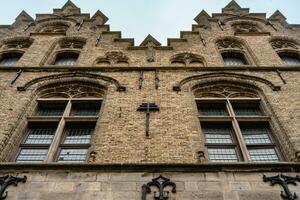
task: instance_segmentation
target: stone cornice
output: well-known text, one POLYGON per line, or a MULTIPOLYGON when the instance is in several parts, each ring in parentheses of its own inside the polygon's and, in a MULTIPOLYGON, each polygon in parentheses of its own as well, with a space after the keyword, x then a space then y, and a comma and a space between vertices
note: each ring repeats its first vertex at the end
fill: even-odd
POLYGON ((16 66, 12 67, 13 66, 1 66, 0 71, 16 71, 21 69, 25 72, 58 72, 83 71, 104 72, 133 71, 269 71, 273 72, 280 71, 300 71, 300 65, 294 66, 280 66, 276 67, 266 66, 253 66, 247 65, 249 66, 226 66, 206 67, 200 66, 202 67, 194 67, 196 66, 191 67, 185 66, 186 67, 170 66, 162 66, 158 67, 148 66, 119 67, 115 67, 109 66, 110 67, 90 66, 85 67, 73 66, 30 66, 32 67, 24 66, 20 67, 16 66))
POLYGON ((29 164, 9 163, 0 163, 0 172, 6 172, 13 171, 11 172, 22 171, 38 171, 53 170, 76 171, 93 171, 116 172, 188 172, 186 173, 195 172, 300 172, 300 163, 283 162, 281 163, 225 163, 217 164, 213 163, 201 164, 74 164, 61 164, 57 163, 49 164, 35 164, 27 163, 29 164))

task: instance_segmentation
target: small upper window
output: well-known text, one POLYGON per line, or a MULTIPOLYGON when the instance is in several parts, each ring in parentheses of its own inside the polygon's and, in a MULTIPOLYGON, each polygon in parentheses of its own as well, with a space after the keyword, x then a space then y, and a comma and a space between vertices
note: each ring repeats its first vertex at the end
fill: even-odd
POLYGON ((282 52, 284 53, 279 53, 279 55, 283 62, 288 65, 300 65, 300 55, 298 53, 286 52, 282 52))
POLYGON ((4 53, 6 54, 2 54, 0 57, 0 65, 5 66, 11 66, 15 65, 22 56, 22 53, 4 53))
POLYGON ((242 53, 232 52, 224 52, 223 54, 222 52, 222 57, 224 61, 225 65, 247 65, 246 59, 245 58, 243 54, 242 53))
POLYGON ((79 56, 79 54, 78 53, 68 52, 66 53, 60 53, 58 54, 54 63, 54 65, 75 65, 76 62, 79 56))

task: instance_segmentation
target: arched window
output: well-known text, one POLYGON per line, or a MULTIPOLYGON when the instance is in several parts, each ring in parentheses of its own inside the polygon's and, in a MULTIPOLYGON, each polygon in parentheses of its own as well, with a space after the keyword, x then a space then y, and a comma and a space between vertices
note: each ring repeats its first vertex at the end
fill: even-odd
POLYGON ((28 118, 28 125, 25 131, 25 136, 21 143, 19 150, 15 159, 16 162, 86 162, 91 143, 91 139, 99 116, 104 94, 104 90, 101 86, 82 82, 71 82, 69 83, 65 83, 49 85, 40 88, 37 101, 37 106, 32 116, 28 118))
POLYGON ((222 57, 225 65, 247 65, 247 62, 243 54, 238 52, 224 52, 223 54, 222 52, 222 57))
POLYGON ((282 53, 278 53, 278 54, 284 63, 288 65, 300 65, 300 54, 295 52, 280 52, 282 53))
POLYGON ((262 101, 257 93, 245 86, 236 87, 235 85, 225 84, 207 85, 202 85, 195 88, 195 94, 196 100, 202 132, 204 136, 205 144, 208 156, 209 162, 237 162, 241 161, 266 162, 276 162, 282 160, 282 158, 276 141, 269 123, 270 117, 265 111, 262 105, 262 101))
POLYGON ((56 55, 56 59, 55 60, 54 65, 75 65, 77 60, 79 56, 79 54, 74 52, 62 52, 64 53, 59 53, 56 55))
POLYGON ((24 54, 16 52, 11 52, 9 53, 5 53, 1 55, 0 56, 0 65, 5 66, 14 66, 22 56, 24 54))
POLYGON ((298 43, 296 41, 282 38, 278 38, 270 41, 270 43, 272 47, 273 48, 284 63, 284 64, 289 65, 300 65, 300 52, 298 51, 299 47, 298 43))
POLYGON ((247 58, 249 58, 249 56, 246 57, 247 52, 246 49, 243 44, 239 41, 235 39, 231 38, 225 38, 227 39, 223 39, 216 42, 217 46, 223 59, 224 64, 227 65, 246 65, 250 64, 249 60, 247 58))

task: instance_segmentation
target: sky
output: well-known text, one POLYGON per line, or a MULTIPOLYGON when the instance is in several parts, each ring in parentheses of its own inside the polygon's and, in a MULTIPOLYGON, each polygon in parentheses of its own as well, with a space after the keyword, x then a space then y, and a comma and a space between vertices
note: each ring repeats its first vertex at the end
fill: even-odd
MULTIPOLYGON (((99 8, 109 19, 108 23, 112 31, 122 31, 122 38, 135 38, 135 45, 139 45, 149 33, 164 45, 167 43, 167 38, 178 38, 181 31, 187 31, 191 30, 191 25, 196 23, 193 20, 203 8, 208 14, 215 13, 220 13, 222 8, 228 4, 231 0, 73 0, 71 1, 79 7, 83 13, 91 13, 91 17, 99 8)), ((0 24, 12 24, 20 12, 24 10, 35 19, 35 13, 52 13, 52 8, 61 8, 67 0, 0 0, 0 24)), ((267 18, 278 9, 284 14, 289 24, 300 24, 300 0, 235 0, 241 7, 250 8, 250 12, 267 13, 267 18)))

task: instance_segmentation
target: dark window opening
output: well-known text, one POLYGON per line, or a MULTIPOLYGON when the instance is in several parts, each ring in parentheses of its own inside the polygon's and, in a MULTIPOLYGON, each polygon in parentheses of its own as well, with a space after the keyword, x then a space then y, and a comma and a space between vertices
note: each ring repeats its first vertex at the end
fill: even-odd
POLYGON ((15 65, 22 56, 24 54, 20 53, 6 53, 0 56, 0 65, 7 66, 11 66, 15 65))
POLYGON ((224 52, 223 54, 222 52, 222 57, 224 61, 225 65, 246 65, 248 64, 243 54, 242 53, 234 52, 224 52))
POLYGON ((300 65, 300 55, 298 53, 288 52, 282 52, 284 53, 279 53, 279 55, 283 62, 288 65, 300 65))
POLYGON ((56 57, 56 61, 55 59, 54 65, 75 65, 76 62, 79 56, 79 55, 80 54, 71 52, 68 52, 64 53, 59 53, 56 57))

